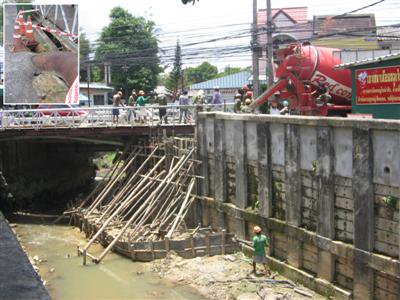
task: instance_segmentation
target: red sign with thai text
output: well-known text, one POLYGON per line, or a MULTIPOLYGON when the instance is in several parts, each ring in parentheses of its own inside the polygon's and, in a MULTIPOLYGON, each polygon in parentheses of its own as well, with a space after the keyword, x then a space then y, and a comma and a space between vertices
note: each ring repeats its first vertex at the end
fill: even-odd
POLYGON ((356 70, 355 77, 356 75, 356 104, 359 105, 393 104, 400 104, 400 66, 396 66, 392 67, 386 67, 371 69, 362 69, 356 70))

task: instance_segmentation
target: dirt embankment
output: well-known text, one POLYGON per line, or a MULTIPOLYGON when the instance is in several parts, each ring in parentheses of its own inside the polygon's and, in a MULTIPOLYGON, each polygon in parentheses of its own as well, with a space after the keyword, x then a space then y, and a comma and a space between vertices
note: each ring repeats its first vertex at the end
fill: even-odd
POLYGON ((197 289, 208 299, 229 299, 252 300, 266 299, 270 300, 277 299, 283 300, 294 299, 298 300, 303 299, 325 299, 325 298, 302 286, 298 286, 291 281, 275 273, 268 277, 264 275, 262 266, 258 267, 257 275, 250 274, 252 269, 250 259, 245 257, 241 252, 234 255, 222 255, 210 257, 199 257, 192 259, 184 259, 172 253, 164 259, 153 261, 151 264, 151 270, 160 276, 176 282, 181 285, 190 285, 197 289))

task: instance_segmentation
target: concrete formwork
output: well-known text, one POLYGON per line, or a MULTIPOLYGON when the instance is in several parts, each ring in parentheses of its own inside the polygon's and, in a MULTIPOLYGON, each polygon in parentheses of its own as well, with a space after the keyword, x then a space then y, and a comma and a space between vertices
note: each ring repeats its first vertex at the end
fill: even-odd
POLYGON ((202 162, 201 175, 207 178, 200 189, 205 197, 201 200, 204 225, 224 224, 239 237, 249 239, 253 224, 260 224, 266 229, 271 239, 269 250, 271 265, 286 274, 323 293, 359 299, 398 299, 400 294, 400 244, 399 240, 400 178, 400 121, 356 120, 337 118, 299 117, 278 117, 262 115, 240 115, 220 113, 201 113, 199 117, 198 144, 202 162), (254 193, 258 194, 258 204, 254 206, 254 193))

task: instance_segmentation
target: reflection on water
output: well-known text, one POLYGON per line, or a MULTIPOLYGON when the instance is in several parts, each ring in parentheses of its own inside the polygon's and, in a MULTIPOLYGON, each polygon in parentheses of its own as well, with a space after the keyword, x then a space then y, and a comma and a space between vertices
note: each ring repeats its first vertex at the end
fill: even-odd
MULTIPOLYGON (((19 224, 16 230, 22 243, 31 257, 37 256, 45 262, 39 263, 40 273, 52 298, 56 299, 201 299, 200 295, 194 290, 188 287, 178 287, 170 282, 160 279, 148 271, 148 266, 144 263, 136 263, 113 253, 109 253, 100 265, 90 263, 86 266, 82 266, 82 257, 77 257, 76 248, 78 244, 83 246, 86 241, 83 235, 76 228, 64 226, 46 225, 19 224)), ((90 253, 99 254, 103 248, 96 243, 90 249, 90 253)))

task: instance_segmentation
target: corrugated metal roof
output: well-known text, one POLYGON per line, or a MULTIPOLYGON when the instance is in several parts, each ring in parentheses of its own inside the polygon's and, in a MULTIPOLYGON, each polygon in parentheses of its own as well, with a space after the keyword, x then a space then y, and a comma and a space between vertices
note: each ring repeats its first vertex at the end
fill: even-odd
POLYGON ((214 79, 199 83, 191 85, 189 89, 197 89, 195 90, 204 89, 212 89, 217 86, 221 89, 236 88, 240 88, 244 86, 242 85, 248 84, 248 80, 251 74, 251 72, 247 71, 244 71, 237 73, 223 77, 214 79))
POLYGON ((395 53, 387 55, 374 58, 357 61, 348 63, 346 63, 335 66, 335 68, 340 68, 344 69, 352 67, 365 65, 377 62, 386 61, 394 59, 400 59, 400 52, 396 53, 395 53))
MULTIPOLYGON (((92 89, 96 89, 111 90, 109 91, 114 90, 114 88, 109 86, 108 86, 104 83, 92 82, 94 83, 90 83, 90 88, 92 89)), ((87 82, 80 82, 79 87, 85 89, 87 89, 87 82)))

